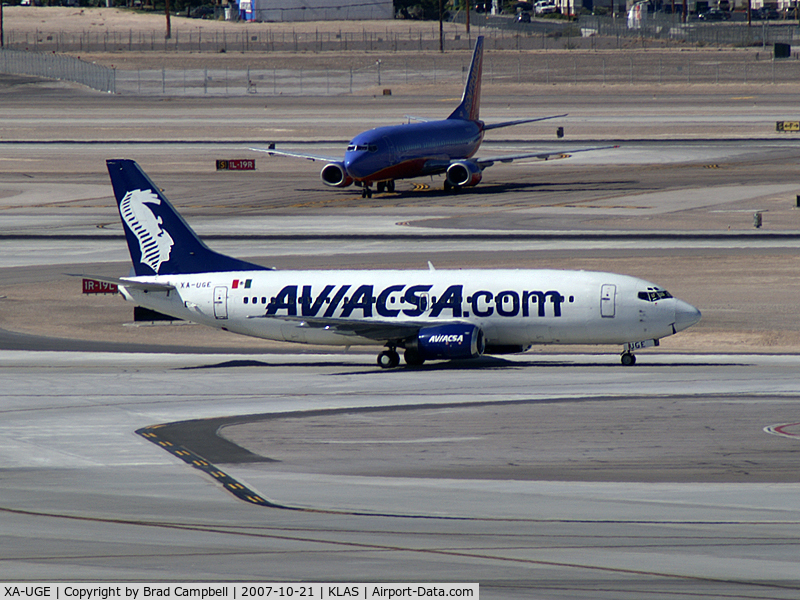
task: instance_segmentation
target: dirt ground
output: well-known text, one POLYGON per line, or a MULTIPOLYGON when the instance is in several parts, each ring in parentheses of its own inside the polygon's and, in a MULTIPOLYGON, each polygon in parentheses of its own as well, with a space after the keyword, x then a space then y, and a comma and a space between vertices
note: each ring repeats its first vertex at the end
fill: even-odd
MULTIPOLYGON (((4 27, 6 31, 15 30, 32 33, 38 31, 57 31, 78 32, 88 30, 131 30, 135 32, 147 32, 166 29, 166 19, 164 13, 142 12, 112 8, 33 7, 27 6, 5 6, 4 11, 4 27)), ((405 20, 367 21, 322 21, 267 23, 249 23, 207 19, 194 19, 172 15, 171 22, 173 30, 215 32, 240 30, 245 24, 249 28, 261 26, 275 30, 315 32, 336 32, 340 31, 359 32, 363 30, 409 32, 438 30, 438 22, 405 20)), ((459 32, 464 27, 453 23, 444 23, 445 32, 459 32)))

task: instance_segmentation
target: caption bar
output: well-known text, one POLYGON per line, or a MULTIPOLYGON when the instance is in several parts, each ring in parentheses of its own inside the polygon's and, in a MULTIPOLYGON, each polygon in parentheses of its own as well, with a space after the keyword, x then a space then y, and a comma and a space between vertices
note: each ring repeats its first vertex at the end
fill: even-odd
POLYGON ((3 592, 0 600, 15 599, 37 600, 45 598, 53 600, 107 600, 121 598, 131 600, 156 599, 160 598, 206 600, 258 600, 266 598, 312 598, 318 600, 341 598, 375 599, 390 600, 405 598, 465 598, 473 600, 479 600, 479 584, 431 583, 380 583, 362 584, 349 583, 267 584, 165 583, 106 584, 100 585, 72 583, 42 584, 5 583, 0 588, 3 592))

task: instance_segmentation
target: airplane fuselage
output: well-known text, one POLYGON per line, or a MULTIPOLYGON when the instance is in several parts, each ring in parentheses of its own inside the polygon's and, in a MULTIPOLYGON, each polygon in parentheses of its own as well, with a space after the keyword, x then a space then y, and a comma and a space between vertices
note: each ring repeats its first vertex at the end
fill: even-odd
POLYGON ((353 180, 365 183, 415 177, 444 172, 452 161, 470 158, 478 151, 484 135, 483 122, 454 119, 443 120, 375 128, 361 133, 351 140, 345 153, 344 166, 348 174, 353 180))
POLYGON ((398 322, 428 326, 451 323, 470 323, 483 330, 488 350, 492 346, 529 346, 533 344, 622 344, 655 340, 675 333, 699 321, 699 313, 693 306, 669 296, 654 284, 629 276, 598 272, 543 270, 472 270, 352 271, 259 271, 137 277, 138 282, 170 283, 175 290, 146 292, 133 288, 120 288, 126 299, 165 314, 246 335, 274 340, 333 345, 384 345, 387 340, 364 337, 352 332, 343 333, 332 326, 315 326, 314 319, 383 324, 398 322))
MULTIPOLYGON (((444 174, 443 191, 458 190, 478 185, 482 179, 484 169, 498 162, 507 162, 527 158, 546 159, 563 151, 532 151, 495 157, 475 157, 486 131, 565 116, 565 114, 534 118, 523 118, 487 125, 482 122, 479 117, 484 38, 478 35, 460 103, 446 119, 375 128, 358 134, 349 143, 343 159, 297 151, 278 150, 273 142, 268 148, 251 148, 272 155, 326 162, 320 172, 320 179, 327 187, 346 188, 354 183, 362 188, 362 198, 372 197, 372 184, 376 184, 377 192, 395 192, 395 180, 444 174)), ((576 153, 600 148, 573 149, 576 153)))

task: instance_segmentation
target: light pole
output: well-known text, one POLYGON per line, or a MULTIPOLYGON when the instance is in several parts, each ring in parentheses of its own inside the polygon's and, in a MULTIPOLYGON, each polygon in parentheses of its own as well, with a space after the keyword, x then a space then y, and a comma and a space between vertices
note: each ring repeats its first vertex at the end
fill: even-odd
POLYGON ((443 0, 439 0, 439 49, 442 54, 444 50, 443 39, 443 0))

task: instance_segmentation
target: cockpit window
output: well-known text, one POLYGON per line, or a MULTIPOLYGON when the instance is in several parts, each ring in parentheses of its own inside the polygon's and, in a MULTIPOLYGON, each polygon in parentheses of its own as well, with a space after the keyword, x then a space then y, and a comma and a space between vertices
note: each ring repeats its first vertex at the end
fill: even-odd
POLYGON ((648 291, 642 291, 638 292, 638 298, 645 301, 651 302, 655 302, 662 299, 672 298, 672 295, 666 290, 655 288, 648 288, 648 291))
POLYGON ((372 153, 377 152, 378 149, 376 144, 350 144, 347 148, 347 152, 370 152, 372 153))

